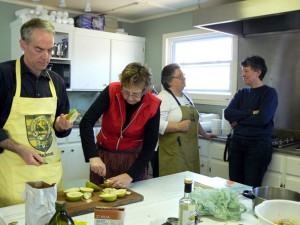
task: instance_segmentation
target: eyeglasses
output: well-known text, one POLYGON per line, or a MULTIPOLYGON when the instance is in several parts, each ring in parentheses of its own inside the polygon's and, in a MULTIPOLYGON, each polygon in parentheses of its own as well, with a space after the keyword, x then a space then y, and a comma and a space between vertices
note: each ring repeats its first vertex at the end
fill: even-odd
POLYGON ((181 74, 178 76, 174 76, 171 78, 175 78, 180 79, 185 78, 185 74, 181 74))
POLYGON ((123 90, 121 90, 121 92, 123 96, 123 97, 127 98, 131 97, 137 99, 141 98, 144 94, 146 92, 144 91, 143 91, 139 93, 131 93, 127 91, 123 90))

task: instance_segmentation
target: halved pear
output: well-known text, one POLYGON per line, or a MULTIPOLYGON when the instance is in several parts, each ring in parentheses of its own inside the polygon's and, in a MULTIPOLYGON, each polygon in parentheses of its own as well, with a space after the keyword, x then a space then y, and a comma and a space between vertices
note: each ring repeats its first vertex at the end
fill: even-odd
POLYGON ((71 188, 64 190, 64 193, 73 192, 79 192, 80 190, 80 188, 76 187, 72 188, 71 188))
POLYGON ((127 192, 127 190, 125 189, 118 189, 114 192, 116 193, 118 198, 121 198, 125 196, 127 192))
POLYGON ((81 200, 83 196, 83 193, 81 192, 68 192, 66 193, 67 199, 68 201, 72 201, 72 202, 81 200))
POLYGON ((105 201, 110 202, 117 200, 117 194, 113 193, 103 193, 105 194, 100 194, 99 197, 105 201))
POLYGON ((80 191, 84 193, 93 193, 94 189, 92 188, 84 187, 80 187, 80 191))

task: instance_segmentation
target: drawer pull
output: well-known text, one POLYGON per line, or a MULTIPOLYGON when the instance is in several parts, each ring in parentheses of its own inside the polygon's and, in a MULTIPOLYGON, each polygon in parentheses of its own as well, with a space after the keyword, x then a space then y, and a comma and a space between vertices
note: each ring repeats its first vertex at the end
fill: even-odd
POLYGON ((61 153, 64 153, 66 151, 62 150, 61 149, 61 153))

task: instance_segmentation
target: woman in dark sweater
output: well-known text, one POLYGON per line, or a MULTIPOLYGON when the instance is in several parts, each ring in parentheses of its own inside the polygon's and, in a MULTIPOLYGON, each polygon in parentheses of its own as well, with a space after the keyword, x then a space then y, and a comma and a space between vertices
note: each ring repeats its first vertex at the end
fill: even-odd
POLYGON ((232 140, 229 149, 229 175, 231 180, 251 186, 256 187, 261 185, 263 178, 272 157, 272 151, 271 138, 274 126, 273 118, 278 104, 278 99, 276 90, 274 88, 264 85, 262 81, 267 71, 267 68, 264 59, 259 56, 252 56, 247 58, 241 63, 242 69, 242 76, 245 84, 249 86, 249 87, 239 90, 225 110, 224 116, 230 123, 233 129, 232 140))

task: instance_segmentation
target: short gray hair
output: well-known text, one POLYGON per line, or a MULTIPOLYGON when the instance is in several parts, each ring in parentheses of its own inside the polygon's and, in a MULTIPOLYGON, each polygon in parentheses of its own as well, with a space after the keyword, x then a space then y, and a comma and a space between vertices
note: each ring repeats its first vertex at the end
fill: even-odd
POLYGON ((20 31, 21 39, 26 42, 30 42, 31 40, 31 36, 34 30, 36 29, 40 29, 46 32, 51 33, 54 35, 55 33, 55 29, 51 22, 49 21, 43 20, 38 18, 34 18, 23 24, 20 31))
POLYGON ((174 73, 176 69, 180 69, 181 68, 179 64, 175 63, 171 63, 173 64, 166 65, 163 69, 161 73, 161 84, 163 85, 164 89, 168 89, 170 88, 170 84, 169 84, 173 78, 174 73))

